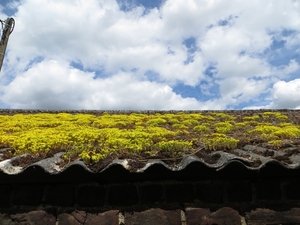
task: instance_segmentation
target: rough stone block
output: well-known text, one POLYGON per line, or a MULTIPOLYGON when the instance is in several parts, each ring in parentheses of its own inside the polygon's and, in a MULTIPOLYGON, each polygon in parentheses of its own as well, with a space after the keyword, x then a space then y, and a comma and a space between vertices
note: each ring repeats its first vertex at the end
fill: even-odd
POLYGON ((13 225, 12 221, 11 220, 11 219, 8 214, 1 214, 0 212, 0 224, 5 225, 13 225))
POLYGON ((82 223, 82 221, 78 221, 73 215, 67 213, 63 213, 58 216, 58 225, 81 225, 82 223))
POLYGON ((50 205, 57 206, 65 206, 63 207, 69 206, 73 206, 74 204, 74 186, 72 185, 61 185, 57 184, 59 185, 50 185, 46 187, 45 194, 45 203, 50 205))
POLYGON ((206 219, 204 218, 208 218, 211 213, 209 209, 195 208, 187 208, 186 211, 186 221, 188 225, 197 225, 204 224, 204 222, 202 222, 206 219))
MULTIPOLYGON (((48 225, 56 225, 56 220, 55 216, 44 211, 30 211, 32 212, 18 214, 12 215, 10 215, 12 222, 6 224, 13 225, 35 225, 39 224, 48 225)), ((4 224, 6 223, 2 223, 0 224, 4 224)))
POLYGON ((138 204, 139 200, 137 192, 136 186, 131 184, 125 184, 121 185, 113 185, 109 186, 108 193, 108 203, 113 206, 129 206, 138 204))
POLYGON ((33 185, 21 185, 15 188, 12 195, 12 204, 15 205, 25 205, 36 206, 41 204, 43 196, 44 188, 44 187, 40 185, 35 184, 33 185))
POLYGON ((174 183, 176 184, 169 184, 165 186, 166 198, 167 203, 189 203, 194 201, 194 187, 192 184, 188 184, 182 183, 183 184, 178 184, 174 183))
POLYGON ((134 212, 133 214, 127 213, 125 215, 125 224, 128 225, 141 225, 139 224, 148 225, 181 225, 181 217, 180 210, 176 210, 172 211, 159 209, 150 209, 145 211, 139 212, 134 212))
POLYGON ((118 225, 119 223, 118 219, 119 219, 118 215, 118 211, 113 210, 111 211, 110 211, 98 214, 88 214, 87 221, 86 219, 85 225, 93 225, 97 224, 110 225, 118 225))
POLYGON ((281 199, 281 195, 280 182, 276 180, 261 180, 256 182, 255 181, 256 195, 257 199, 262 200, 275 200, 277 201, 281 199))
POLYGON ((200 201, 202 202, 211 203, 223 203, 224 193, 224 185, 220 183, 221 184, 211 183, 200 183, 196 184, 195 198, 200 201))
POLYGON ((247 181, 235 181, 227 184, 227 198, 229 202, 247 202, 252 201, 252 186, 251 182, 247 181))
POLYGON ((249 213, 246 213, 245 219, 246 219, 248 225, 252 225, 271 224, 300 224, 300 208, 294 208, 288 211, 281 212, 277 212, 269 209, 264 209, 260 208, 255 210, 254 210, 249 213))
POLYGON ((163 192, 162 185, 158 184, 151 184, 147 185, 143 185, 139 188, 139 192, 142 204, 149 204, 160 203, 164 201, 163 196, 163 192))
POLYGON ((79 206, 92 207, 96 207, 103 206, 105 201, 105 188, 104 186, 94 185, 81 185, 83 186, 79 186, 77 190, 77 203, 79 206))
POLYGON ((241 225, 241 217, 237 211, 233 209, 228 207, 225 207, 220 209, 215 212, 211 213, 209 209, 194 208, 190 208, 186 209, 186 221, 188 225, 213 225, 217 224, 228 225, 241 225))
POLYGON ((89 225, 94 225, 98 224, 109 225, 118 225, 118 211, 112 210, 113 211, 109 211, 102 213, 96 214, 87 213, 83 211, 75 211, 71 213, 63 213, 58 216, 58 225, 82 225, 80 224, 89 225))

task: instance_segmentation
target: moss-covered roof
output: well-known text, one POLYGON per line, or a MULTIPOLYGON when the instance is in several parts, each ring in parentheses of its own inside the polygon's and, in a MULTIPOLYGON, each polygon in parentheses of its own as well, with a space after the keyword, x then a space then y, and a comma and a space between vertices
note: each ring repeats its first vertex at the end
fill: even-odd
POLYGON ((259 148, 266 149, 260 153, 264 156, 280 159, 285 163, 292 163, 289 158, 284 158, 285 155, 297 154, 300 150, 300 110, 255 110, 243 111, 239 110, 221 111, 40 111, 30 111, 0 110, 0 148, 2 152, 0 156, 0 161, 23 155, 19 159, 18 164, 25 166, 36 161, 50 157, 62 151, 60 165, 63 166, 75 160, 82 160, 86 165, 94 166, 110 159, 122 159, 127 158, 142 161, 149 159, 165 159, 178 161, 186 156, 195 156, 210 161, 209 157, 220 151, 229 153, 249 159, 250 155, 259 153, 259 148))

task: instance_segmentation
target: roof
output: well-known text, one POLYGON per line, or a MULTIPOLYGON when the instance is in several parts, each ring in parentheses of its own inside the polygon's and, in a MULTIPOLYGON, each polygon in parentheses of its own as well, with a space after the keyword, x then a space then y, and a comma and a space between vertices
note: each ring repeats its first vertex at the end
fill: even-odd
POLYGON ((187 170, 192 165, 197 165, 218 172, 232 164, 238 164, 248 171, 259 171, 271 165, 277 165, 285 169, 294 170, 300 168, 300 110, 254 110, 198 111, 100 111, 92 110, 88 111, 14 110, 2 109, 0 113, 0 172, 9 175, 17 175, 33 168, 39 168, 50 174, 59 174, 72 168, 79 167, 89 173, 102 173, 116 166, 132 173, 144 173, 154 167, 163 168, 172 172, 187 170))

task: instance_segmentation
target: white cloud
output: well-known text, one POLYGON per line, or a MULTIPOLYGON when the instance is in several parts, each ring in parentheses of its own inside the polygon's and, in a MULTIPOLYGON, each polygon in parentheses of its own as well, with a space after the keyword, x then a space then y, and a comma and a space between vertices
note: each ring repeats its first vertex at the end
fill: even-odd
POLYGON ((253 100, 260 95, 270 91, 268 86, 270 82, 268 79, 260 80, 241 78, 235 77, 237 78, 228 78, 219 82, 221 95, 227 102, 231 103, 246 102, 250 100, 253 100))
POLYGON ((204 109, 208 107, 192 98, 183 98, 172 91, 172 88, 165 84, 147 81, 138 81, 135 77, 128 73, 120 73, 108 78, 101 79, 94 76, 96 74, 81 71, 59 62, 51 60, 52 61, 44 61, 36 65, 27 71, 20 75, 4 88, 4 94, 0 99, 5 103, 9 103, 15 108, 24 108, 61 109, 204 109))
POLYGON ((279 77, 281 77, 286 78, 287 76, 288 75, 297 71, 300 69, 300 67, 299 63, 295 60, 294 59, 289 61, 289 64, 281 66, 278 66, 280 67, 274 69, 273 74, 279 77))
POLYGON ((300 52, 300 31, 297 32, 296 31, 293 35, 286 37, 281 38, 286 41, 286 44, 287 48, 292 49, 297 53, 299 54, 300 52))
POLYGON ((267 107, 272 108, 296 108, 300 109, 300 97, 299 99, 300 93, 300 79, 296 79, 288 82, 283 81, 279 81, 274 84, 273 89, 273 102, 267 107))
MULTIPOLYGON (((16 30, 12 38, 13 45, 10 46, 11 52, 9 59, 13 62, 15 67, 20 67, 19 61, 15 60, 18 58, 25 58, 29 61, 34 59, 37 56, 44 56, 57 60, 81 61, 85 68, 94 69, 104 68, 109 73, 115 73, 121 69, 129 70, 135 68, 139 68, 138 72, 142 74, 148 70, 152 70, 157 71, 160 75, 162 80, 167 80, 173 82, 179 79, 189 84, 196 84, 202 76, 203 64, 201 55, 196 56, 194 62, 187 66, 183 63, 187 57, 187 51, 182 44, 172 47, 173 54, 168 54, 169 48, 168 41, 173 38, 163 39, 160 34, 163 30, 159 10, 153 9, 147 14, 142 16, 144 8, 140 7, 126 13, 119 10, 117 3, 113 1, 102 1, 102 4, 95 0, 89 1, 77 1, 75 5, 73 1, 65 1, 61 3, 50 1, 46 5, 43 1, 33 0, 28 0, 22 6, 16 16, 18 23, 16 30), (199 71, 195 74, 195 68, 199 71)), ((21 71, 26 65, 22 66, 21 71)))
POLYGON ((285 41, 287 47, 296 52, 296 47, 300 45, 300 5, 298 1, 288 0, 243 1, 239 0, 226 1, 194 0, 168 0, 160 8, 146 9, 141 6, 133 8, 129 11, 123 12, 115 0, 67 0, 63 1, 47 0, 26 0, 17 4, 18 10, 14 17, 16 21, 16 28, 10 39, 1 78, 2 98, 0 92, 0 99, 13 107, 72 108, 140 108, 144 109, 207 108, 223 108, 256 99, 262 94, 272 96, 269 88, 280 79, 287 79, 289 75, 299 71, 299 61, 292 59, 288 65, 272 65, 264 51, 269 50, 275 37, 285 41), (172 86, 181 82, 187 85, 195 86, 201 84, 201 81, 211 81, 204 86, 203 93, 213 94, 211 101, 202 103, 192 98, 183 98, 172 91, 172 86), (190 54, 188 48, 183 44, 184 40, 191 37, 195 38, 197 46, 200 50, 193 53, 193 61, 185 63, 190 54), (217 72, 209 78, 204 71, 213 62, 217 72), (158 75, 154 81, 147 81, 146 71, 152 71, 158 75), (219 93, 214 93, 208 89, 216 83, 220 85, 219 93), (82 64, 83 71, 70 67, 73 61, 82 64), (285 37, 281 33, 285 30, 295 31, 294 36, 285 37), (101 71, 107 78, 94 78, 101 71), (32 84, 33 80, 39 81, 39 86, 32 84), (42 94, 47 101, 41 101, 42 94), (123 96, 130 94, 128 99, 123 96), (142 99, 148 99, 149 104, 142 99), (106 96, 105 100, 99 96, 106 96), (220 92, 220 98, 216 98, 220 92))

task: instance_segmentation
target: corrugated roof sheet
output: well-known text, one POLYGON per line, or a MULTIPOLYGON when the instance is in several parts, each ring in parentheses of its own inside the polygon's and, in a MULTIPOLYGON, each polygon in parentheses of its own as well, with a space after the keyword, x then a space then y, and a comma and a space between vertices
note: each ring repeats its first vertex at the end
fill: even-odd
MULTIPOLYGON (((79 166, 92 173, 100 173, 115 165, 119 165, 130 172, 141 173, 154 166, 160 165, 171 171, 177 171, 184 170, 189 164, 194 163, 201 164, 217 171, 221 170, 231 163, 239 163, 249 170, 258 171, 262 168, 267 166, 270 164, 279 164, 283 167, 289 169, 298 169, 300 166, 300 155, 298 154, 291 155, 290 157, 284 156, 279 153, 275 153, 275 154, 283 157, 283 160, 277 160, 276 158, 268 157, 248 152, 243 149, 234 149, 234 151, 237 155, 220 151, 215 152, 211 156, 213 157, 217 155, 219 159, 213 163, 209 163, 205 161, 200 157, 193 155, 183 157, 179 163, 175 163, 169 164, 168 160, 150 159, 146 161, 142 164, 138 161, 131 159, 114 159, 103 168, 98 171, 88 165, 85 165, 83 161, 79 160, 74 161, 64 167, 60 167, 62 153, 57 153, 52 157, 44 159, 26 166, 13 165, 14 160, 24 156, 19 156, 9 159, 4 160, 0 162, 0 170, 7 174, 18 174, 31 168, 39 167, 51 174, 57 174, 65 171, 75 165, 79 166), (243 157, 239 156, 241 154, 245 154, 243 157), (141 167, 137 166, 138 163, 141 167)), ((255 146, 248 145, 249 148, 255 148, 255 146)))

